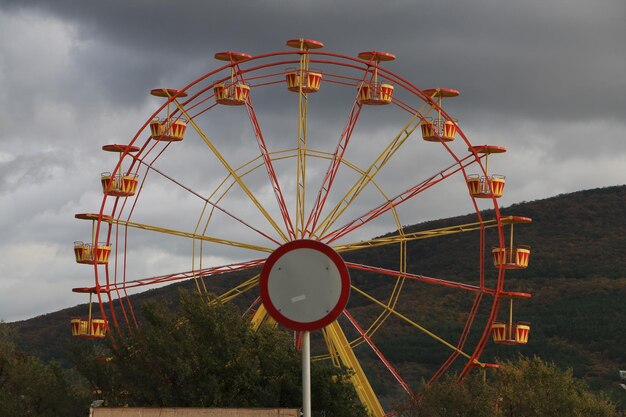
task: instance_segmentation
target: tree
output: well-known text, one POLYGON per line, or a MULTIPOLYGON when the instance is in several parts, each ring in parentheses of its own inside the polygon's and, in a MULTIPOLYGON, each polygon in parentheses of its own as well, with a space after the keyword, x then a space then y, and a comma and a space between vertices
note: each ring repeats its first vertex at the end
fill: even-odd
POLYGON ((32 416, 45 417, 68 416, 82 416, 87 408, 87 398, 84 392, 71 386, 67 380, 65 371, 56 364, 44 364, 37 358, 23 354, 17 350, 13 341, 13 336, 8 326, 0 321, 0 417, 21 417, 32 416))
MULTIPOLYGON (((175 313, 162 304, 152 303, 144 307, 141 331, 126 335, 123 340, 117 340, 115 349, 111 349, 113 360, 97 367, 91 360, 79 360, 76 365, 109 405, 151 406, 162 407, 299 407, 301 403, 301 382, 300 357, 289 334, 265 326, 255 333, 232 306, 206 302, 202 297, 182 293, 179 307, 175 313)), ((364 409, 359 406, 354 389, 345 382, 346 375, 334 368, 321 368, 314 365, 312 387, 314 415, 365 416, 364 409)))
POLYGON ((566 416, 571 417, 613 417, 618 415, 616 408, 603 397, 593 394, 583 382, 574 378, 571 369, 561 371, 554 363, 547 363, 536 357, 532 359, 521 357, 516 360, 501 364, 501 368, 493 372, 485 382, 480 375, 472 375, 460 385, 455 376, 450 376, 429 386, 423 386, 420 392, 421 402, 405 415, 417 417, 425 416, 434 417, 554 417, 566 416))
POLYGON ((605 417, 617 415, 615 408, 606 399, 591 392, 584 382, 573 377, 572 369, 562 371, 553 363, 547 363, 536 357, 531 359, 522 357, 515 361, 506 363, 502 369, 495 373, 493 385, 499 400, 499 415, 509 417, 521 415, 530 417, 557 416, 588 417, 592 416, 605 417))

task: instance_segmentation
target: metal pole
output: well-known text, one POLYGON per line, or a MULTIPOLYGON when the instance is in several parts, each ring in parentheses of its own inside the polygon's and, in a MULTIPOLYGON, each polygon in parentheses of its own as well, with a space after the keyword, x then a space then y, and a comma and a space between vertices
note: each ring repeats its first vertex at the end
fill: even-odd
POLYGON ((302 335, 302 379, 303 401, 303 417, 311 417, 311 389, 310 366, 310 335, 309 331, 304 331, 302 335))

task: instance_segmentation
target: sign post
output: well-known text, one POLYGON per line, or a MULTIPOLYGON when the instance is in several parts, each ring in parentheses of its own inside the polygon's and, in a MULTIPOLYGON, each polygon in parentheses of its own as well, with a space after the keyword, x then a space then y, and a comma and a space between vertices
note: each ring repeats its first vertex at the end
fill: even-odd
POLYGON ((302 332, 302 376, 303 398, 303 417, 311 417, 310 346, 310 331, 324 328, 338 318, 347 304, 350 292, 350 279, 348 270, 342 258, 330 247, 318 241, 302 239, 289 242, 276 249, 267 259, 260 275, 260 293, 263 304, 270 315, 279 323, 291 329, 302 332))

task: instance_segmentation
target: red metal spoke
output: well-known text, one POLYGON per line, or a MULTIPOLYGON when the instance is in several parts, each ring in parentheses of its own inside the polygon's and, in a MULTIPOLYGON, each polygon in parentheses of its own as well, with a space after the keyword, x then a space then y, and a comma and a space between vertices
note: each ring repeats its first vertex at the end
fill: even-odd
POLYGON ((252 314, 255 310, 254 310, 257 306, 261 304, 261 298, 259 295, 253 302, 242 315, 242 317, 247 317, 247 316, 252 314))
POLYGON ((350 269, 372 272, 396 278, 405 278, 411 280, 447 287, 460 289, 473 292, 482 292, 490 294, 495 294, 495 290, 493 289, 484 288, 474 285, 436 278, 395 270, 350 262, 345 262, 346 266, 350 269))
MULTIPOLYGON (((459 380, 464 380, 472 369, 476 366, 475 362, 484 349, 485 346, 490 337, 491 333, 491 326, 487 325, 483 330, 483 332, 470 359, 465 366, 459 375, 459 380)), ((491 313, 487 322, 489 324, 493 323, 496 319, 498 313, 500 300, 497 296, 493 298, 493 303, 491 309, 491 313)), ((503 269, 501 267, 499 275, 503 275, 502 274, 503 269)), ((500 285, 500 278, 499 280, 499 287, 500 285)))
MULTIPOLYGON (((362 103, 355 98, 350 112, 344 128, 338 142, 337 147, 334 153, 324 179, 319 190, 314 204, 309 215, 305 229, 305 235, 311 236, 316 227, 329 193, 332 188, 333 183, 353 132, 359 117, 362 107, 362 103)), ((363 83, 369 74, 369 69, 364 72, 360 82, 363 83)), ((359 80, 355 79, 357 86, 359 80)))
MULTIPOLYGON (((135 314, 134 309, 130 300, 129 295, 126 289, 124 287, 123 292, 124 293, 123 297, 126 301, 133 321, 134 326, 138 328, 139 324, 135 314)), ((132 325, 131 327, 129 322, 129 329, 132 329, 132 325)))
POLYGON ((371 339, 354 318, 347 309, 342 312, 348 319, 353 326, 370 347, 375 353, 388 370, 402 387, 409 396, 417 403, 417 398, 408 385, 399 374, 395 368, 386 358, 373 342, 371 339))
POLYGON ((459 356, 459 351, 462 351, 469 335, 469 332, 472 326, 482 299, 484 292, 478 292, 474 300, 463 330, 457 344, 458 351, 453 351, 450 355, 428 382, 429 384, 435 381, 447 372, 449 368, 459 356))
POLYGON ((469 154, 458 162, 424 180, 411 188, 401 193, 359 217, 353 220, 341 227, 325 235, 320 239, 326 243, 329 244, 360 227, 399 205, 409 200, 420 193, 453 175, 463 170, 476 161, 473 154, 469 154))
MULTIPOLYGON (((170 176, 164 173, 158 169, 146 163, 145 165, 151 170, 157 173, 187 191, 221 212, 254 231, 278 245, 282 244, 281 243, 267 234, 252 226, 248 223, 216 204, 211 201, 190 188, 184 185, 170 176)), ((145 162, 139 161, 143 164, 145 162)))
POLYGON ((225 273, 246 270, 262 266, 265 262, 265 258, 255 260, 219 266, 202 269, 164 275, 150 278, 146 278, 111 284, 109 286, 99 288, 99 292, 105 292, 116 291, 123 288, 125 290, 150 285, 154 285, 189 279, 200 276, 204 277, 217 275, 225 273))
POLYGON ((270 155, 253 107, 249 97, 246 106, 246 107, 257 141, 267 172, 270 181, 288 234, 291 239, 295 239, 296 235, 294 229, 285 201, 281 188, 276 175, 270 155))
POLYGON ((315 202, 309 215, 305 229, 305 235, 310 236, 317 224, 339 168, 353 131, 355 127, 363 105, 355 99, 343 131, 339 139, 338 144, 317 195, 315 202))

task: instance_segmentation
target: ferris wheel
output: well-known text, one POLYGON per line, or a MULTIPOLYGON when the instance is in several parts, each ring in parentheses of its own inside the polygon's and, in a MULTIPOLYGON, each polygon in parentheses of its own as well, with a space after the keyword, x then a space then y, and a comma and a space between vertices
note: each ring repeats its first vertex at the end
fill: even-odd
POLYGON ((420 88, 388 69, 396 57, 384 51, 364 51, 353 57, 324 51, 322 42, 306 39, 287 40, 287 50, 254 56, 232 51, 216 53, 219 66, 180 89, 156 88, 150 92, 160 103, 127 144, 106 144, 101 148, 118 156, 112 170, 101 174, 103 197, 99 211, 76 214, 76 218, 91 223, 91 236, 73 244, 77 263, 89 265, 94 275, 93 285, 72 289, 89 295, 89 317, 72 319, 72 335, 94 339, 139 326, 131 293, 180 281, 193 281, 199 293, 217 292, 210 302, 241 302, 253 328, 281 325, 293 330, 296 344, 304 331, 313 330, 314 358, 352 369, 351 380, 361 401, 373 416, 385 415, 384 406, 396 399, 395 387, 411 400, 418 380, 432 381, 453 369, 463 378, 473 369, 494 367, 480 357, 487 343, 527 344, 530 324, 513 320, 513 300, 531 296, 505 288, 505 272, 528 266, 531 248, 514 243, 513 226, 532 221, 526 217, 501 215, 497 200, 504 193, 505 176, 489 173, 488 158, 507 150, 497 145, 473 145, 453 118, 444 109, 444 103, 460 94, 452 88, 420 88), (465 244, 462 236, 471 236, 466 274, 442 277, 420 269, 426 256, 417 246, 436 242, 437 248, 454 248, 465 244), (441 227, 406 227, 420 219, 439 219, 441 201, 448 199, 471 213, 472 221, 441 227), (394 347, 404 352, 419 351, 421 356, 406 362, 394 347), (502 301, 509 308, 499 321, 502 301))

